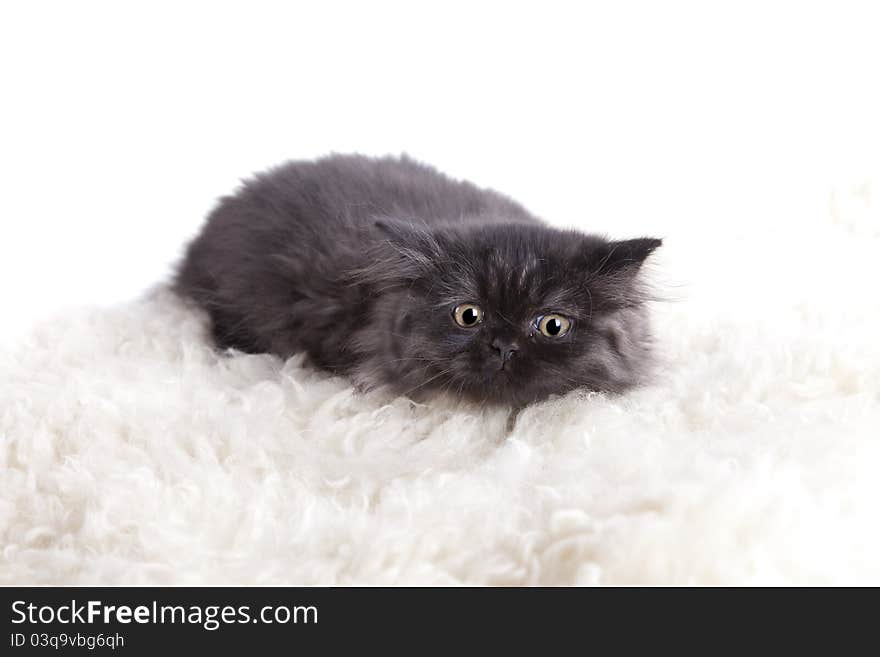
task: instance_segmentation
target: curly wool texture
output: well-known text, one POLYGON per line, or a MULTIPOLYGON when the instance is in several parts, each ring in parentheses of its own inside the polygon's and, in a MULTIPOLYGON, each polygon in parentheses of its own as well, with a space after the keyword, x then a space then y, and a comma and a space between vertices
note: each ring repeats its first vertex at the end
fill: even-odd
POLYGON ((162 289, 127 305, 65 314, 36 328, 24 342, 0 352, 0 541, 0 582, 43 584, 359 584, 880 583, 878 509, 880 494, 880 349, 876 340, 880 305, 869 281, 880 280, 878 216, 855 202, 859 213, 842 208, 847 220, 804 221, 795 233, 769 230, 758 240, 742 239, 710 253, 702 245, 719 237, 710 228, 667 237, 659 278, 687 283, 654 309, 661 368, 653 384, 621 397, 577 393, 527 408, 509 430, 506 412, 440 399, 422 405, 376 392, 360 395, 345 381, 312 371, 297 358, 216 354, 208 342, 205 318, 162 289))

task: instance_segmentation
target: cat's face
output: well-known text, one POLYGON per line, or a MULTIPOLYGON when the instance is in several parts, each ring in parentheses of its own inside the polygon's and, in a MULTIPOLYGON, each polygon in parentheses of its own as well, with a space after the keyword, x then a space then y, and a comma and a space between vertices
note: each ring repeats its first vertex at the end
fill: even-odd
POLYGON ((621 391, 636 381, 647 357, 648 337, 637 276, 642 262, 661 242, 650 238, 620 242, 537 226, 514 224, 496 224, 467 230, 459 228, 430 233, 402 226, 387 228, 408 282, 379 312, 387 313, 386 370, 399 392, 417 396, 442 389, 472 400, 521 405, 578 388, 621 391))

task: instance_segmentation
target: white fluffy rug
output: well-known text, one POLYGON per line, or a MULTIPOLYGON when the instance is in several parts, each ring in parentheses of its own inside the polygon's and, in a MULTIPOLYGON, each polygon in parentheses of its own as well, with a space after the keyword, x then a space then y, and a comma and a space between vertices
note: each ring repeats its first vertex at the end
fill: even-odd
POLYGON ((95 584, 312 583, 328 584, 865 583, 880 584, 880 246, 880 221, 864 189, 837 202, 830 218, 749 234, 722 234, 710 226, 667 238, 656 276, 675 299, 656 307, 663 368, 653 385, 620 398, 577 394, 529 408, 508 432, 505 413, 439 400, 425 406, 375 393, 362 397, 343 381, 268 356, 216 355, 207 342, 204 319, 161 290, 126 306, 69 313, 34 329, 28 338, 0 353, 1 583, 95 584))

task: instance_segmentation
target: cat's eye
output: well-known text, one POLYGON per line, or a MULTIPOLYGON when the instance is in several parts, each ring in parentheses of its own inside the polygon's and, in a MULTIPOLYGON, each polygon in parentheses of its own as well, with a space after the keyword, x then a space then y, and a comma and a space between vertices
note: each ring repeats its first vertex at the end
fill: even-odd
POLYGON ((483 318, 483 312, 481 308, 474 304, 461 304, 456 306, 453 312, 453 316, 456 323, 461 327, 466 328, 470 328, 475 326, 481 322, 483 318))
POLYGON ((558 338, 567 334, 571 326, 570 320, 558 314, 550 314, 539 317, 537 322, 538 328, 543 335, 549 338, 558 338))

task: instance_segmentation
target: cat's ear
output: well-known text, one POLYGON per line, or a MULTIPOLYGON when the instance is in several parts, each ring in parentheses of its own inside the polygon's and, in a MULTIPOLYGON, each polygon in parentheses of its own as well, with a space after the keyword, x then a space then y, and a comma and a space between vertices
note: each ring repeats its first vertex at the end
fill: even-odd
POLYGON ((397 247, 419 251, 427 255, 437 252, 439 247, 435 237, 425 224, 397 219, 382 219, 375 222, 375 226, 388 242, 397 247))
POLYGON ((385 218, 375 221, 374 226, 387 240, 395 244, 403 245, 407 245, 414 240, 417 232, 415 224, 401 220, 385 218))
POLYGON ((423 269, 432 267, 441 253, 441 248, 435 236, 425 224, 396 219, 382 219, 375 222, 374 226, 385 239, 409 264, 423 269))
POLYGON ((662 245, 662 240, 657 238, 638 238, 634 239, 608 242, 598 247, 590 254, 589 263, 589 270, 595 274, 623 273, 627 272, 636 273, 650 254, 662 245))

